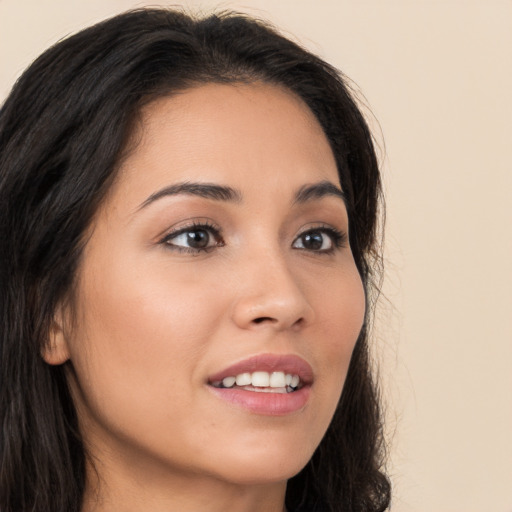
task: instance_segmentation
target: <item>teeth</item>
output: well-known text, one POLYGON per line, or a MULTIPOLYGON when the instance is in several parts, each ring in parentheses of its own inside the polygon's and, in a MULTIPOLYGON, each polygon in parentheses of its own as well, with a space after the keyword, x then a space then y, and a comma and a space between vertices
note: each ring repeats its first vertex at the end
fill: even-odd
POLYGON ((228 388, 232 387, 235 383, 236 379, 235 377, 230 376, 223 379, 222 383, 224 387, 228 388))
POLYGON ((276 388, 277 387, 284 387, 286 386, 285 379, 285 374, 282 372, 273 372, 270 376, 270 387, 276 388))
MULTIPOLYGON (((298 375, 287 374, 279 371, 270 373, 262 371, 257 371, 252 373, 242 373, 238 375, 225 377, 222 382, 214 383, 217 387, 221 386, 225 388, 231 388, 236 385, 240 387, 267 388, 276 388, 283 389, 290 388, 294 389, 298 387, 300 383, 300 379, 298 375)), ((260 390, 254 389, 256 391, 260 390)))
POLYGON ((251 385, 252 381, 252 377, 250 373, 243 373, 236 376, 236 385, 239 386, 244 386, 251 385))
POLYGON ((252 375, 252 385, 255 387, 269 387, 270 385, 270 377, 268 372, 253 372, 252 375))

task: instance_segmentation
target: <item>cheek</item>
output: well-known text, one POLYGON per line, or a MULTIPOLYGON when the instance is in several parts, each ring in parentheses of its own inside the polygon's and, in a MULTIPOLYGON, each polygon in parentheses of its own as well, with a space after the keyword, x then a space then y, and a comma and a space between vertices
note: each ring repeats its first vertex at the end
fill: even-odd
POLYGON ((318 327, 321 331, 323 346, 319 363, 320 370, 319 375, 329 379, 329 385, 334 394, 340 394, 343 386, 353 350, 364 321, 366 304, 364 288, 355 266, 339 275, 339 279, 332 279, 328 293, 318 294, 318 327))
POLYGON ((141 267, 136 271, 109 267, 111 271, 92 275, 85 275, 79 301, 81 305, 81 320, 75 331, 76 336, 71 345, 71 358, 81 386, 88 399, 96 402, 105 410, 108 401, 129 407, 136 403, 150 404, 163 400, 171 400, 178 407, 180 403, 180 393, 176 393, 196 380, 195 363, 208 346, 208 334, 215 331, 222 305, 218 297, 214 301, 205 291, 210 290, 182 273, 174 273, 172 279, 141 267))

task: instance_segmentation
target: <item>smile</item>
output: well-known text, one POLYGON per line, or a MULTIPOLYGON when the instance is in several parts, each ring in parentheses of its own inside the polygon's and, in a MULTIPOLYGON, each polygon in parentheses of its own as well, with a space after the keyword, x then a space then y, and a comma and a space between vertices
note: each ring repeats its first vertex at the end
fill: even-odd
POLYGON ((247 372, 241 373, 235 376, 229 376, 225 377, 220 381, 212 382, 211 385, 217 388, 234 388, 243 389, 247 391, 273 393, 290 393, 296 391, 302 385, 299 375, 295 374, 287 373, 280 371, 269 372, 265 371, 256 371, 251 373, 247 372))
POLYGON ((254 414, 272 416, 281 416, 299 412, 305 408, 310 398, 314 377, 312 367, 302 358, 292 354, 260 354, 234 364, 217 373, 210 376, 207 383, 210 391, 223 401, 254 414))

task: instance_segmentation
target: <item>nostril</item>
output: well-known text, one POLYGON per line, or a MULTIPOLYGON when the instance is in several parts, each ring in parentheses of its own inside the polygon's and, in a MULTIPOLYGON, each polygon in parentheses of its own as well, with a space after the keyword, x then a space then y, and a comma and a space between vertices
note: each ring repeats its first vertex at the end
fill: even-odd
MULTIPOLYGON (((266 322, 273 324, 279 323, 278 319, 271 317, 259 317, 252 320, 253 325, 254 324, 260 324, 266 322)), ((299 318, 293 325, 300 325, 302 324, 304 320, 303 318, 299 318)))
POLYGON ((273 322, 276 320, 270 317, 259 317, 254 319, 253 318, 253 322, 257 324, 258 324, 262 323, 266 321, 273 322))

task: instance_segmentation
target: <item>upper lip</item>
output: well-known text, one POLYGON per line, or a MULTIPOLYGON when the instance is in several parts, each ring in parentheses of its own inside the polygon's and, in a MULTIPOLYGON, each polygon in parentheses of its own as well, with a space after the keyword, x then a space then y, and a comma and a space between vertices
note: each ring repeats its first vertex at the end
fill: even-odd
POLYGON ((273 372, 280 371, 289 374, 298 375, 302 383, 306 385, 312 383, 313 379, 313 371, 311 365, 299 356, 291 354, 260 354, 238 362, 233 364, 217 373, 210 375, 207 381, 210 383, 222 381, 225 377, 236 376, 242 373, 251 373, 257 371, 273 372))

